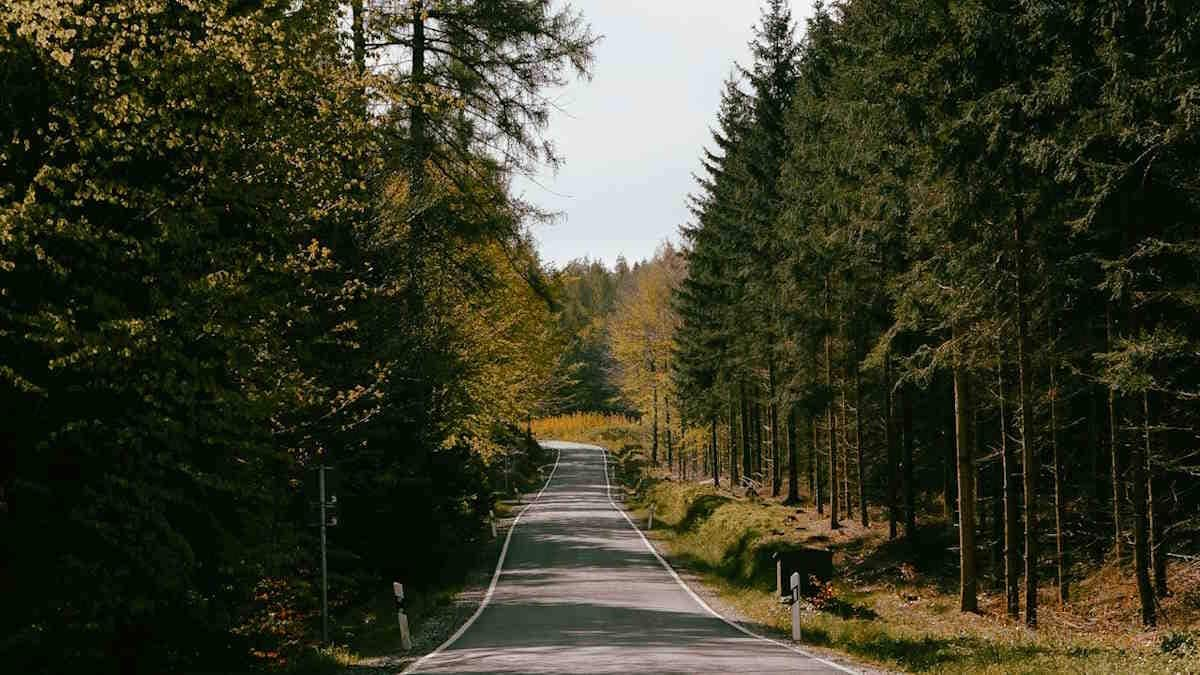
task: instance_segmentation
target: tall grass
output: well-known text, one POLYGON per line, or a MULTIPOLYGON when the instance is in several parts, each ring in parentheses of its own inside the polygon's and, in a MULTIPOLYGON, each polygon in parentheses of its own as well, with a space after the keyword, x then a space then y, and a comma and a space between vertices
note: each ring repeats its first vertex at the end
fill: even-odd
POLYGON ((640 432, 637 419, 620 414, 591 412, 577 412, 533 420, 531 426, 534 436, 540 440, 558 440, 588 443, 606 443, 637 444, 640 432))

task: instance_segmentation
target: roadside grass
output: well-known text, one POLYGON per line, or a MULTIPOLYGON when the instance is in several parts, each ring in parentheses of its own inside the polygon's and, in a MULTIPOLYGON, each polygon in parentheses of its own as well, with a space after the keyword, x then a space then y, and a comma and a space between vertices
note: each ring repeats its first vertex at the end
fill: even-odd
MULTIPOLYGON (((274 670, 287 675, 335 675, 347 673, 385 672, 394 673, 402 669, 378 664, 379 659, 390 660, 405 654, 402 648, 395 604, 391 597, 382 593, 368 602, 348 609, 331 619, 331 634, 339 636, 337 643, 326 647, 312 646, 295 656, 281 668, 274 670)), ((417 590, 406 598, 405 607, 414 641, 426 631, 426 622, 442 621, 445 610, 453 604, 466 585, 465 580, 436 587, 417 590)), ((501 532, 499 537, 478 551, 472 568, 476 573, 490 575, 505 533, 501 532)), ((506 517, 512 509, 510 504, 502 502, 497 505, 497 517, 506 517)), ((439 633, 432 641, 432 645, 416 644, 415 654, 424 646, 433 647, 442 640, 439 633)))
POLYGON ((520 491, 536 492, 545 482, 551 467, 537 456, 527 455, 526 460, 513 466, 520 472, 511 477, 518 492, 509 499, 497 492, 492 511, 502 527, 496 539, 489 539, 471 553, 473 557, 462 573, 439 585, 406 589, 405 609, 415 649, 406 653, 402 648, 396 609, 389 585, 381 584, 381 591, 364 602, 342 609, 331 617, 330 634, 336 636, 336 644, 328 646, 310 645, 264 666, 264 671, 292 675, 338 675, 352 673, 358 675, 393 674, 403 669, 394 665, 433 649, 454 631, 474 608, 458 606, 459 596, 469 586, 485 585, 492 574, 507 528, 525 500, 520 491))
POLYGON ((822 609, 804 612, 803 643, 840 651, 885 669, 922 673, 1200 673, 1200 569, 1176 565, 1171 580, 1176 595, 1164 601, 1162 625, 1155 631, 1141 630, 1137 620, 1136 593, 1131 580, 1108 565, 1075 582, 1073 603, 1059 607, 1048 582, 1041 597, 1040 626, 1036 631, 1005 618, 1003 592, 988 585, 980 595, 980 614, 958 612, 957 563, 952 532, 945 522, 924 522, 917 542, 888 541, 886 522, 866 528, 847 519, 838 530, 830 530, 827 516, 818 516, 811 507, 791 508, 772 500, 748 499, 701 484, 675 482, 662 474, 648 475, 636 450, 616 451, 617 477, 629 495, 626 504, 643 526, 649 505, 655 505, 655 527, 649 534, 663 547, 671 563, 696 575, 726 603, 748 621, 785 635, 790 634, 790 614, 775 596, 774 551, 800 544, 832 549, 838 578, 822 609))

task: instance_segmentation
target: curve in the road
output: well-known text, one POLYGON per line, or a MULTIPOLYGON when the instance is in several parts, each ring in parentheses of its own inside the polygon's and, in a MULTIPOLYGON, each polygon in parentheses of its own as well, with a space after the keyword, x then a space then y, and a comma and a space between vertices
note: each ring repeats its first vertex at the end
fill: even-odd
POLYGON ((491 583, 479 608, 456 633, 431 653, 411 665, 404 673, 710 672, 854 672, 840 665, 820 658, 790 644, 765 637, 721 616, 688 587, 611 497, 606 451, 596 446, 557 442, 546 442, 560 453, 547 483, 509 529, 491 583))

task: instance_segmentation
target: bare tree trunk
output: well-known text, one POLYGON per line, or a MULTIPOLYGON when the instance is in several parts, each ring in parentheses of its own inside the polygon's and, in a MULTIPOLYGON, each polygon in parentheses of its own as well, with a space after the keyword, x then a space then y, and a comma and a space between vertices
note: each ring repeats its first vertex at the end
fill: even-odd
POLYGON ((729 463, 730 467, 729 472, 729 484, 731 491, 737 487, 739 481, 737 435, 736 430, 737 407, 732 389, 730 386, 728 429, 729 445, 728 444, 729 455, 729 463))
MULTIPOLYGON (((754 464, 755 472, 762 481, 765 487, 765 476, 763 476, 763 450, 765 444, 763 430, 763 406, 761 402, 757 400, 753 403, 754 423, 754 464)), ((756 400, 758 398, 759 390, 755 387, 756 400)))
POLYGON ((787 444, 788 458, 788 495, 785 503, 792 505, 799 504, 798 481, 798 468, 797 464, 798 454, 797 448, 798 442, 797 433, 798 413, 796 405, 792 403, 789 407, 787 444))
POLYGON ((974 474, 974 445, 971 439, 970 417, 972 408, 967 373, 962 365, 956 365, 953 374, 958 475, 960 567, 960 610, 964 612, 978 612, 977 594, 974 474))
POLYGON ((361 76, 365 73, 366 47, 364 16, 364 0, 351 0, 351 21, 353 60, 356 73, 361 76))
MULTIPOLYGON (((1119 569, 1123 554, 1123 537, 1121 513, 1121 508, 1124 496, 1121 472, 1118 419, 1116 413, 1116 391, 1114 387, 1109 387, 1107 403, 1110 435, 1110 449, 1112 500, 1112 510, 1114 530, 1114 552, 1119 569)), ((1106 341, 1108 350, 1112 349, 1114 339, 1111 302, 1106 306, 1106 341)))
POLYGON ((850 487, 850 460, 848 411, 845 384, 845 377, 841 382, 841 413, 838 418, 841 435, 839 445, 841 450, 840 454, 842 481, 843 513, 848 517, 853 518, 853 506, 851 498, 852 493, 850 487))
MULTIPOLYGON (((831 529, 840 529, 838 482, 838 465, 836 449, 836 430, 834 418, 834 405, 831 399, 827 406, 829 466, 829 487, 830 525, 831 529)), ((832 358, 833 354, 832 339, 832 331, 827 331, 825 338, 826 364, 826 388, 832 394, 832 358)), ((830 318, 830 285, 827 277, 826 282, 825 315, 830 318)))
POLYGON ((856 363, 855 370, 855 420, 856 424, 855 433, 855 442, 857 454, 856 474, 860 515, 860 523, 864 528, 869 526, 867 506, 866 489, 864 478, 864 460, 862 411, 862 386, 860 369, 856 363))
POLYGON ((710 441, 711 473, 715 489, 720 487, 719 453, 718 446, 718 425, 716 415, 711 418, 710 441))
POLYGON ((753 470, 752 460, 751 437, 751 428, 752 420, 750 408, 751 407, 747 397, 745 383, 741 383, 741 424, 742 446, 742 476, 743 480, 750 478, 753 470))
POLYGON ((663 405, 665 417, 665 438, 667 450, 667 461, 669 469, 672 471, 676 470, 674 458, 672 430, 671 421, 670 400, 669 395, 664 395, 663 400, 663 405))
POLYGON ((943 456, 943 515, 948 522, 953 522, 957 503, 956 475, 957 467, 956 432, 956 417, 952 414, 945 418, 946 423, 944 436, 946 441, 943 456))
POLYGON ((1056 547, 1058 597, 1060 604, 1067 604, 1069 596, 1069 581, 1067 576, 1069 563, 1064 530, 1066 515, 1066 501, 1064 493, 1064 469, 1058 435, 1058 394, 1056 369, 1052 360, 1049 373, 1050 381, 1050 429, 1054 468, 1056 547))
POLYGON ((901 388, 902 405, 903 461, 904 465, 903 476, 904 480, 905 516, 905 537, 910 539, 915 537, 917 529, 915 510, 915 482, 914 449, 915 440, 913 432, 913 408, 911 387, 906 385, 901 388))
POLYGON ((426 42, 425 37, 425 0, 414 0, 411 4, 412 17, 411 76, 413 88, 417 93, 409 108, 412 157, 412 170, 414 179, 419 185, 423 183, 424 165, 428 158, 427 119, 425 110, 424 89, 426 76, 425 67, 426 42))
POLYGON ((810 457, 810 471, 808 472, 810 493, 813 497, 818 514, 824 514, 823 495, 821 489, 820 445, 819 432, 819 426, 817 417, 814 413, 810 418, 813 438, 810 457))
POLYGON ((1020 527, 1017 483, 1019 479, 1017 460, 1014 445, 1009 443, 1008 422, 1006 403, 1007 398, 1004 374, 1006 360, 1004 351, 1002 346, 999 352, 998 383, 1004 501, 1004 538, 1006 609, 1009 617, 1015 620, 1020 617, 1020 553, 1018 533, 1020 527))
POLYGON ((1018 332, 1018 370, 1021 400, 1020 405, 1022 452, 1024 475, 1024 497, 1026 510, 1025 535, 1025 622, 1027 626, 1036 627, 1037 623, 1038 558, 1037 539, 1038 532, 1036 486, 1038 469, 1033 438, 1034 422, 1033 418, 1030 355, 1028 331, 1028 316, 1025 277, 1024 242, 1024 214, 1018 207, 1014 225, 1014 238, 1016 245, 1018 332))
POLYGON ((1150 552, 1148 526, 1148 503, 1146 463, 1150 447, 1150 420, 1148 398, 1143 395, 1143 418, 1144 444, 1133 443, 1130 460, 1133 476, 1134 548, 1134 566, 1142 613, 1143 625, 1149 627, 1156 626, 1156 602, 1150 578, 1150 552))
POLYGON ((887 454, 887 465, 888 485, 887 490, 889 529, 889 539, 896 539, 898 532, 899 510, 898 498, 899 468, 899 452, 895 437, 894 398, 890 358, 889 353, 885 357, 884 372, 885 404, 886 408, 884 416, 885 442, 887 454))
POLYGON ((658 466, 658 442, 659 438, 658 419, 658 392, 656 371, 654 362, 650 361, 650 371, 652 379, 652 397, 653 401, 652 406, 653 415, 652 420, 652 446, 651 461, 654 466, 658 466))
POLYGON ((768 419, 770 427, 770 453, 772 464, 772 497, 778 497, 782 489, 782 464, 780 460, 780 449, 778 405, 776 399, 776 378, 774 356, 769 359, 769 388, 768 419))
POLYGON ((1156 483, 1156 475, 1151 433, 1152 419, 1150 411, 1149 392, 1143 391, 1143 399, 1145 415, 1147 494, 1150 544, 1149 544, 1151 568, 1153 573, 1154 589, 1157 597, 1162 598, 1168 596, 1166 551, 1164 545, 1164 531, 1161 512, 1158 506, 1156 483))

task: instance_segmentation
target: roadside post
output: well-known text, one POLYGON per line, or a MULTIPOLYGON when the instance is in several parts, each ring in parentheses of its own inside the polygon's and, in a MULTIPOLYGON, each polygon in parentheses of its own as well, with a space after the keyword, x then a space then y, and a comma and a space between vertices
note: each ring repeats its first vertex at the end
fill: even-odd
POLYGON ((329 644, 328 572, 327 557, 328 540, 327 529, 339 525, 336 510, 338 503, 336 473, 332 467, 328 467, 323 463, 313 469, 310 489, 314 487, 317 499, 316 508, 317 525, 320 532, 321 613, 322 619, 321 638, 323 644, 329 644))
POLYGON ((412 645, 408 621, 404 608, 404 586, 399 582, 393 582, 393 590, 395 597, 397 606, 398 620, 401 636, 401 645, 404 650, 407 651, 412 649, 412 645))
POLYGON ((652 502, 649 508, 649 512, 647 530, 653 529, 654 514, 655 508, 655 504, 652 502))
POLYGON ((489 510, 489 521, 491 529, 492 538, 495 539, 497 538, 497 528, 494 514, 494 510, 489 510))
POLYGON ((790 579, 790 586, 792 595, 791 606, 791 614, 792 636, 793 641, 800 641, 801 637, 800 603, 801 587, 801 582, 799 573, 793 572, 790 579))

